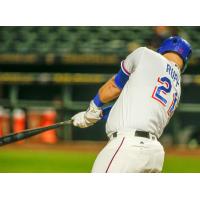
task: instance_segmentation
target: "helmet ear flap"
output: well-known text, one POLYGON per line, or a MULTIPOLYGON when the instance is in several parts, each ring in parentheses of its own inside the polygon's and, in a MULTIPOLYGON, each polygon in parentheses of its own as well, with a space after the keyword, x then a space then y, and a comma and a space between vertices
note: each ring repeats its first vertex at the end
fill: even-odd
POLYGON ((184 73, 188 66, 188 60, 184 65, 181 71, 182 75, 184 73))
POLYGON ((192 54, 192 50, 190 50, 190 51, 187 58, 185 64, 184 62, 183 70, 182 68, 181 73, 184 73, 188 66, 189 59, 190 59, 192 54))
POLYGON ((189 60, 191 58, 192 54, 192 50, 190 50, 189 54, 187 59, 189 60))

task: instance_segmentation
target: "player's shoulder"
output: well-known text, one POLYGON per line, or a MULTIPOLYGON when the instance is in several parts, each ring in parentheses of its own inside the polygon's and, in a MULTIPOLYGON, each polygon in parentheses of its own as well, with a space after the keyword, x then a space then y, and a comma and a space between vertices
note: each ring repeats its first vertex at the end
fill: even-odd
POLYGON ((138 66, 140 62, 142 59, 147 60, 145 59, 150 59, 154 56, 149 54, 155 53, 157 52, 154 52, 154 51, 146 47, 140 47, 136 49, 131 53, 130 53, 122 63, 122 68, 127 71, 129 72, 129 74, 133 72, 138 66))
POLYGON ((128 56, 128 59, 132 60, 133 59, 140 59, 142 55, 148 52, 148 51, 152 51, 146 47, 139 47, 137 48, 131 52, 128 56))
POLYGON ((135 52, 139 52, 136 54, 141 54, 145 56, 146 54, 146 56, 155 57, 159 57, 160 59, 161 55, 162 54, 160 54, 154 50, 151 49, 147 47, 141 47, 137 48, 134 52, 133 50, 133 54, 135 52))
POLYGON ((137 52, 142 52, 148 50, 148 48, 144 46, 140 47, 139 47, 135 49, 132 53, 137 52))
POLYGON ((135 51, 139 52, 143 52, 155 54, 159 54, 157 52, 147 47, 146 47, 142 46, 144 47, 139 47, 132 52, 137 52, 135 51))
POLYGON ((144 46, 140 47, 139 47, 134 50, 130 53, 130 55, 139 54, 146 53, 150 52, 148 53, 157 53, 151 49, 148 48, 144 46))

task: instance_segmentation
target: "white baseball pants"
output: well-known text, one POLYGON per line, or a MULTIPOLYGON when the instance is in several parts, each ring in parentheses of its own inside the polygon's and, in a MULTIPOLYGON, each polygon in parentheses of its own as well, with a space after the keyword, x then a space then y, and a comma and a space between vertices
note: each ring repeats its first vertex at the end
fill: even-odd
POLYGON ((97 157, 93 166, 92 173, 123 173, 127 172, 131 173, 138 172, 161 172, 163 166, 164 158, 164 151, 162 146, 159 141, 142 137, 137 137, 132 134, 121 134, 116 137, 110 140, 97 157))

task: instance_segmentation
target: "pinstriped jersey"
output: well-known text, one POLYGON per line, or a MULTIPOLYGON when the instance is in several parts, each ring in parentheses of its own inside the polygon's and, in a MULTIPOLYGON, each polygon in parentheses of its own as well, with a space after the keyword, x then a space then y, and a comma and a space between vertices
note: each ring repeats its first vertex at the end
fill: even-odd
POLYGON ((129 132, 132 130, 138 130, 150 132, 154 134, 159 138, 168 122, 173 114, 178 104, 181 93, 181 87, 180 80, 181 82, 180 70, 176 64, 168 60, 160 54, 145 47, 140 47, 127 56, 125 60, 121 62, 121 67, 124 73, 128 75, 129 79, 123 89, 120 95, 113 106, 110 112, 106 125, 106 131, 108 136, 114 132, 129 132))

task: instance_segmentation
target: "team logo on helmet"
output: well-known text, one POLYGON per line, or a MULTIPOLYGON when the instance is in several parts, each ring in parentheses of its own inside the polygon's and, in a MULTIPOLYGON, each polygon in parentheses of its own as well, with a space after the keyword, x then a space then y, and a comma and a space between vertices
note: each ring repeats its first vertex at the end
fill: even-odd
POLYGON ((181 55, 182 54, 184 50, 183 48, 179 48, 178 51, 181 55))

